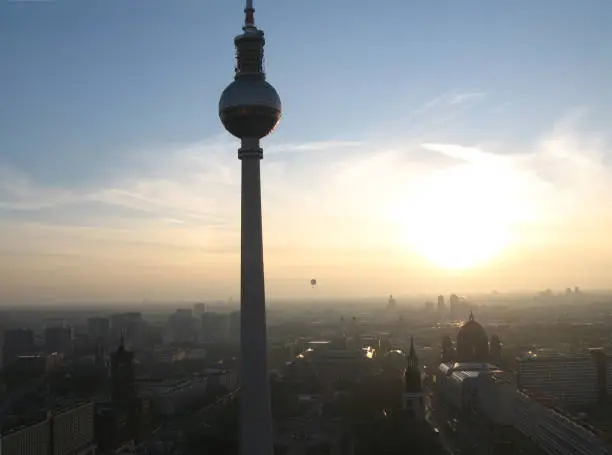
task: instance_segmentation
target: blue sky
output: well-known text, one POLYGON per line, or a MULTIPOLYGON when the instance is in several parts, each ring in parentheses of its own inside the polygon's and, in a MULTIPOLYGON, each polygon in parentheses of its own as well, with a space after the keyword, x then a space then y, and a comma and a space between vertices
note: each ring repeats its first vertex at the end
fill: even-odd
MULTIPOLYGON (((612 72, 612 3, 606 0, 555 0, 495 2, 485 0, 408 2, 391 0, 381 2, 312 0, 307 2, 256 0, 256 23, 267 32, 266 65, 269 80, 278 89, 284 104, 284 116, 278 130, 263 144, 272 150, 265 162, 272 176, 278 168, 278 189, 284 191, 282 175, 291 176, 293 192, 310 193, 313 198, 326 198, 327 191, 311 187, 319 174, 339 175, 339 166, 389 149, 429 143, 489 147, 488 151, 504 154, 525 152, 563 120, 579 111, 579 126, 572 122, 572 136, 603 138, 612 120, 612 98, 609 76, 612 72)), ((183 206, 191 191, 202 190, 202 181, 228 180, 239 169, 235 155, 236 143, 224 133, 217 116, 218 97, 233 75, 233 36, 241 31, 242 7, 241 1, 149 0, 55 0, 0 2, 0 171, 0 222, 15 235, 20 225, 67 229, 85 224, 107 229, 129 226, 140 229, 142 220, 192 220, 193 226, 234 225, 234 216, 221 210, 234 206, 218 199, 183 206), (194 171, 189 159, 204 160, 202 173, 194 171), (151 202, 148 207, 136 206, 134 200, 151 202), (174 205, 169 194, 183 201, 174 205)), ((6 234, 0 249, 20 254, 18 242, 8 241, 6 234)), ((28 252, 34 257, 59 243, 51 236, 48 244, 28 252)), ((271 194, 268 207, 289 210, 296 202, 276 205, 271 194)), ((602 166, 609 162, 607 151, 596 156, 602 166)), ((327 211, 340 214, 344 205, 330 206, 327 211)), ((404 164, 419 152, 404 154, 404 164)), ((83 252, 87 264, 95 254, 83 252)), ((24 265, 20 277, 32 272, 24 265)))

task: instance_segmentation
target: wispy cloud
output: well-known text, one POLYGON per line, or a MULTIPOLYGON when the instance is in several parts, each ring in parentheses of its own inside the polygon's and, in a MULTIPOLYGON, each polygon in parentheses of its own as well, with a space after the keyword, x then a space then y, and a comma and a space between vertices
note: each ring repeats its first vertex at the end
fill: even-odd
MULTIPOLYGON (((579 229, 591 228, 591 238, 604 239, 602 232, 612 227, 612 172, 604 162, 611 150, 604 137, 582 133, 574 122, 561 122, 534 142, 517 149, 500 143, 490 150, 486 146, 440 142, 419 142, 418 136, 402 145, 395 143, 333 140, 299 144, 274 144, 262 165, 266 258, 269 275, 291 285, 298 276, 324 269, 327 276, 341 281, 342 273, 361 274, 386 261, 396 267, 415 267, 423 273, 426 268, 411 249, 411 241, 438 231, 445 237, 457 222, 466 233, 472 231, 484 238, 488 230, 511 229, 523 249, 558 242, 581 244, 579 229), (432 154, 450 158, 443 166, 431 159, 432 154), (300 159, 302 153, 317 153, 317 159, 300 159)), ((176 277, 182 273, 194 280, 198 272, 223 284, 221 293, 234 286, 239 239, 240 167, 233 142, 210 141, 141 155, 142 164, 99 187, 89 189, 40 187, 18 171, 3 167, 0 188, 0 248, 6 254, 0 268, 17 263, 25 281, 27 274, 67 277, 67 268, 52 269, 53 258, 68 254, 81 270, 99 274, 111 267, 126 280, 142 283, 131 293, 145 292, 145 275, 163 273, 197 293, 203 290, 176 277), (72 224, 64 215, 73 206, 82 207, 91 223, 72 224), (18 215, 53 209, 48 221, 26 222, 18 215), (21 261, 13 261, 21 251, 21 261)))
POLYGON ((17 170, 7 166, 2 166, 0 162, 0 209, 21 210, 37 210, 42 208, 60 206, 58 205, 69 204, 79 199, 79 195, 72 191, 58 188, 42 188, 38 186, 25 174, 17 170))

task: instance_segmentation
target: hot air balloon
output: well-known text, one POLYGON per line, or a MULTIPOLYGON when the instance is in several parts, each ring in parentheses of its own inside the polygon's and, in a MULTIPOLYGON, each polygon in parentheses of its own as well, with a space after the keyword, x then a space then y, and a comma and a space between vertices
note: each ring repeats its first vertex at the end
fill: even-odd
POLYGON ((317 280, 313 278, 313 279, 310 280, 310 283, 313 288, 316 286, 317 282, 317 280))

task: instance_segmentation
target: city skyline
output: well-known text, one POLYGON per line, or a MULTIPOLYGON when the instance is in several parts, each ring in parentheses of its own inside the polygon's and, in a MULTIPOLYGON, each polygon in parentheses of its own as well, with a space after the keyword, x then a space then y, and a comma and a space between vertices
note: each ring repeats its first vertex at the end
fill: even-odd
MULTIPOLYGON (((317 277, 317 294, 326 297, 411 292, 446 292, 456 287, 473 291, 579 286, 586 289, 608 287, 612 244, 604 235, 612 226, 612 149, 604 128, 612 119, 605 83, 611 67, 609 33, 604 28, 612 8, 602 1, 588 7, 567 1, 534 5, 521 2, 498 10, 476 0, 463 12, 450 7, 391 7, 309 4, 308 9, 261 0, 257 7, 262 27, 272 37, 267 47, 268 69, 288 109, 282 130, 267 140, 263 171, 264 242, 268 288, 277 297, 312 297, 311 277, 317 277), (298 33, 284 17, 294 17, 308 25, 298 33), (312 27, 313 43, 302 39, 312 27), (481 14, 477 19, 466 13, 473 8, 481 14)), ((225 298, 239 293, 239 174, 234 141, 223 133, 216 118, 216 97, 227 81, 232 54, 226 31, 239 27, 233 6, 209 4, 168 6, 156 1, 145 11, 139 1, 124 7, 112 2, 85 6, 70 2, 1 4, 9 39, 0 47, 12 69, 0 76, 1 86, 10 88, 0 109, 0 265, 3 279, 0 301, 155 300, 225 298), (72 18, 85 13, 82 24, 70 25, 72 18)))

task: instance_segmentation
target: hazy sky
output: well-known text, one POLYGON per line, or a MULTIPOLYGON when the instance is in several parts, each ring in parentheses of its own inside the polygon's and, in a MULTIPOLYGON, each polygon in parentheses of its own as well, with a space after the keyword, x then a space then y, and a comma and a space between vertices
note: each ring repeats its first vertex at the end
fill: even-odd
MULTIPOLYGON (((263 183, 266 275, 268 290, 277 297, 459 292, 570 286, 609 287, 612 279, 612 138, 607 134, 612 123, 612 4, 609 0, 421 1, 310 0, 306 1, 255 0, 256 22, 267 32, 266 69, 284 104, 284 116, 276 132, 264 141, 263 183), (309 288, 310 277, 318 278, 318 290, 309 288)), ((239 165, 236 141, 223 131, 217 116, 218 97, 233 75, 233 37, 240 32, 243 5, 239 0, 33 0, 0 2, 0 301, 205 299, 238 296, 239 226, 239 165)))

